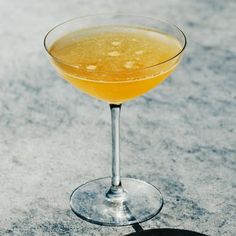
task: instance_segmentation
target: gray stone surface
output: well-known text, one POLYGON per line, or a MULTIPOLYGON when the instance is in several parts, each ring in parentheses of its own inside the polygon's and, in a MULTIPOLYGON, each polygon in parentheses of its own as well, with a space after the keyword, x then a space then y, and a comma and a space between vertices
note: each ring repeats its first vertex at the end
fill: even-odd
POLYGON ((136 1, 62 0, 20 0, 0 0, 0 159, 0 235, 124 235, 135 231, 132 227, 113 228, 97 226, 81 220, 72 213, 69 206, 69 195, 75 187, 91 179, 110 175, 111 154, 110 125, 110 116, 108 106, 83 94, 58 77, 49 63, 42 45, 43 37, 52 26, 67 19, 92 13, 111 12, 125 12, 164 18, 177 24, 186 32, 189 44, 182 64, 174 74, 159 87, 146 95, 124 105, 122 113, 122 175, 135 177, 149 182, 159 187, 165 197, 165 206, 159 215, 150 221, 140 224, 144 229, 155 228, 178 228, 192 230, 215 236, 232 236, 236 234, 236 129, 236 29, 236 0, 170 0, 160 1, 154 0, 136 1))

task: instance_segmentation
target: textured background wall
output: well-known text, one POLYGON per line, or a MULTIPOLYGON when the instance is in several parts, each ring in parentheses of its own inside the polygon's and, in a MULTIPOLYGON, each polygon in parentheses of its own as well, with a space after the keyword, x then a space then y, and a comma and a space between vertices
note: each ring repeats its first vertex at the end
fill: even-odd
POLYGON ((189 44, 183 61, 175 73, 159 87, 144 96, 124 105, 122 113, 121 131, 122 135, 122 175, 140 178, 159 187, 165 197, 165 206, 158 216, 142 225, 143 229, 164 227, 188 229, 216 236, 235 236, 236 206, 236 130, 236 46, 235 42, 236 34, 236 0, 202 0, 147 0, 143 1, 119 0, 114 1, 98 0, 73 0, 69 1, 59 0, 31 0, 12 1, 0 0, 0 161, 0 235, 123 235, 134 231, 132 227, 114 228, 97 226, 80 220, 69 209, 69 195, 75 187, 91 179, 110 175, 111 154, 110 139, 110 116, 108 106, 83 94, 58 77, 49 63, 42 44, 43 37, 50 28, 56 24, 77 16, 107 12, 123 12, 164 18, 179 25, 186 33, 189 44))

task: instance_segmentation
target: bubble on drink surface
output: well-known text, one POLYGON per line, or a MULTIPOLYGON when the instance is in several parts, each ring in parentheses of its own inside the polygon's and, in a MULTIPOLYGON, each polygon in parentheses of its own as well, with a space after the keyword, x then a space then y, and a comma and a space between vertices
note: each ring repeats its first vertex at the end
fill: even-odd
POLYGON ((145 52, 143 50, 139 50, 134 52, 136 53, 135 54, 137 55, 141 55, 145 52))
POLYGON ((126 63, 125 61, 124 67, 128 69, 130 69, 134 67, 135 62, 133 61, 127 61, 126 63))
POLYGON ((138 40, 135 38, 130 39, 134 42, 136 42, 138 40))
POLYGON ((116 57, 120 55, 121 54, 117 51, 112 51, 108 53, 109 56, 116 57))
POLYGON ((89 70, 96 70, 96 66, 94 65, 89 65, 85 67, 89 70))
POLYGON ((75 64, 75 68, 81 68, 81 64, 77 64, 76 66, 75 64))
POLYGON ((114 46, 118 46, 122 43, 118 41, 117 41, 113 41, 112 44, 114 46))

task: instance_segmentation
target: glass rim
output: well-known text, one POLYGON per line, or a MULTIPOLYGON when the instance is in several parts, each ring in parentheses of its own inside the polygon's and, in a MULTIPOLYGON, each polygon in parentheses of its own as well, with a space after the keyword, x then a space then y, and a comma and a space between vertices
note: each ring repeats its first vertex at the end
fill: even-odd
POLYGON ((170 58, 159 63, 156 63, 152 65, 141 68, 137 68, 129 70, 130 71, 124 70, 116 70, 118 71, 111 70, 91 71, 86 69, 80 68, 80 70, 85 71, 92 73, 98 73, 96 74, 105 73, 115 73, 124 72, 129 73, 146 70, 148 69, 152 69, 160 65, 162 65, 166 63, 171 61, 181 55, 185 49, 187 44, 187 40, 186 36, 182 30, 177 26, 174 24, 170 23, 167 21, 160 18, 131 14, 125 14, 113 13, 115 14, 107 13, 104 13, 100 14, 94 14, 77 17, 72 18, 56 25, 47 32, 43 40, 43 44, 46 51, 51 58, 58 62, 63 64, 74 68, 79 68, 75 65, 67 63, 63 60, 53 55, 50 51, 46 44, 47 44, 47 39, 50 34, 51 33, 56 29, 61 26, 67 23, 82 19, 99 16, 120 16, 133 17, 137 17, 158 21, 164 23, 175 28, 180 32, 183 37, 184 41, 183 46, 182 46, 180 51, 170 58))

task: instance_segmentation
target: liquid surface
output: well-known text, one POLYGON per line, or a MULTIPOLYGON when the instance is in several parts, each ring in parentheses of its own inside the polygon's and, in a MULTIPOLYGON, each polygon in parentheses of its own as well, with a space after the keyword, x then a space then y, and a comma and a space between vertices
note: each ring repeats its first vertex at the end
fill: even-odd
POLYGON ((154 87, 167 77, 177 64, 179 57, 169 61, 168 60, 178 54, 181 50, 180 42, 176 39, 166 34, 148 29, 123 26, 107 26, 103 27, 91 28, 75 31, 60 38, 51 46, 50 51, 54 58, 55 65, 64 78, 78 88, 91 95, 108 102, 119 103, 129 100, 142 94, 154 87), (156 65, 166 61, 168 62, 155 66, 156 65))

